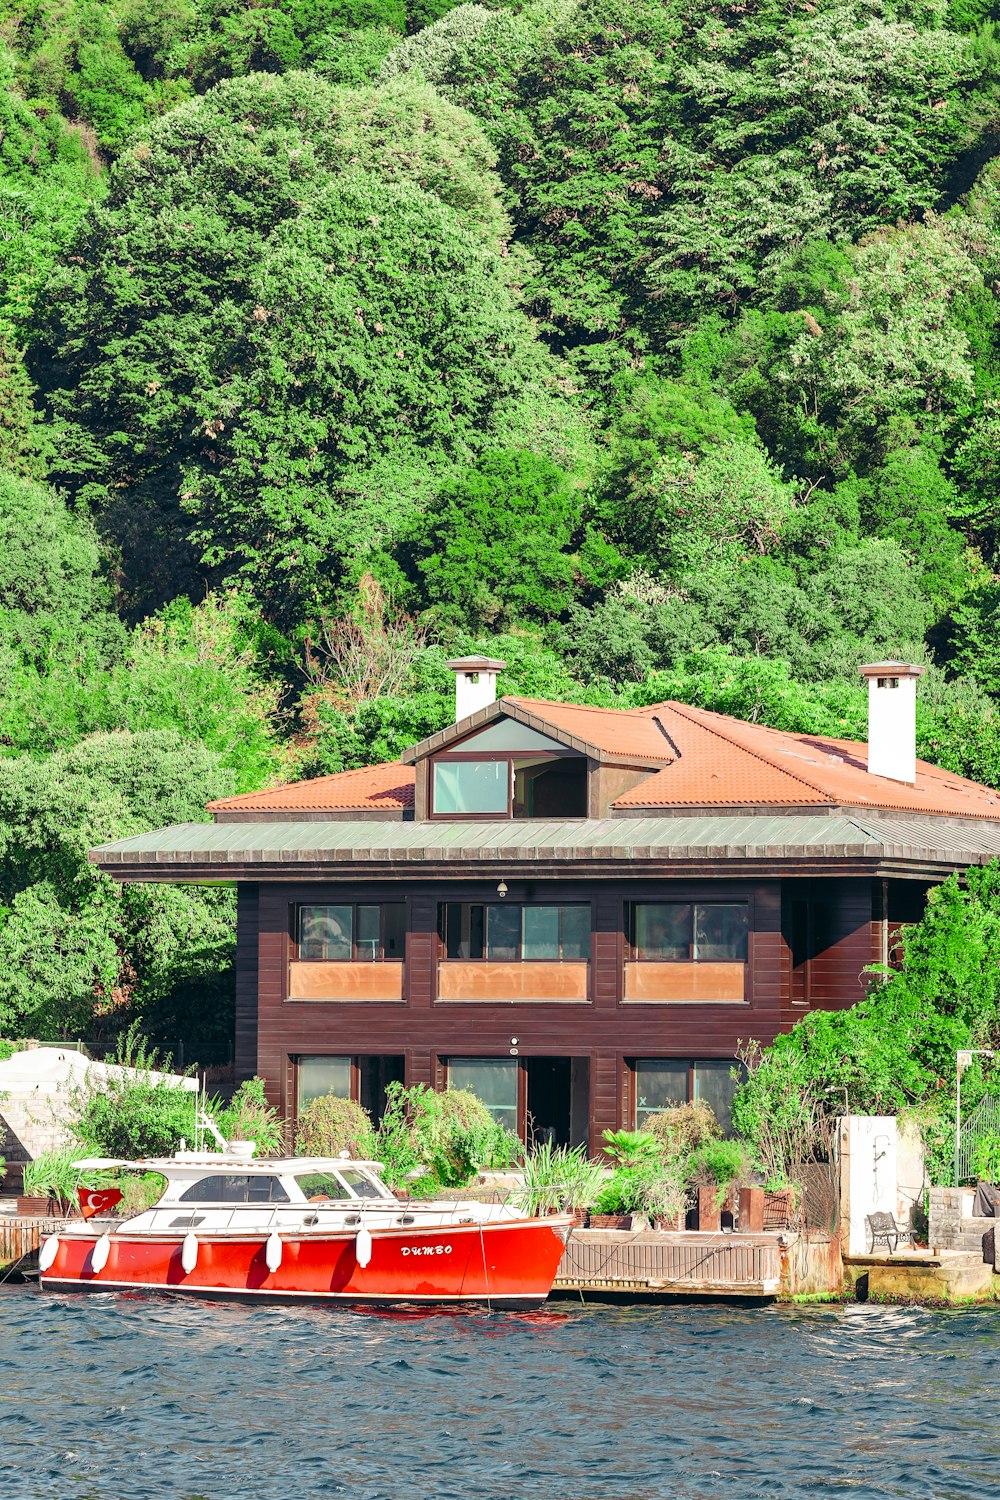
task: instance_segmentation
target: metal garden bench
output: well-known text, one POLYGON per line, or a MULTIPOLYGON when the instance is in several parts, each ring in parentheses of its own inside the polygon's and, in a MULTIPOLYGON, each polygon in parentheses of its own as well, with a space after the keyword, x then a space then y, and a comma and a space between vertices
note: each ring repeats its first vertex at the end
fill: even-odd
POLYGON ((870 1253, 874 1253, 876 1243, 883 1242, 891 1253, 895 1252, 898 1243, 910 1240, 911 1236, 910 1229, 897 1224, 892 1214, 885 1212, 877 1212, 866 1216, 866 1223, 871 1241, 870 1253))

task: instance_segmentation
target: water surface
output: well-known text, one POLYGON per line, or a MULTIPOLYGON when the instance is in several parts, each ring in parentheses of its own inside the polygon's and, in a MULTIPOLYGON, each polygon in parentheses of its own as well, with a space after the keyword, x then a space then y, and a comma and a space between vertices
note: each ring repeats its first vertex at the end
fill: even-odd
POLYGON ((1000 1311, 943 1312, 870 1306, 783 1308, 702 1305, 588 1306, 556 1301, 537 1314, 375 1313, 332 1308, 247 1307, 115 1294, 55 1298, 27 1288, 0 1292, 0 1497, 4 1500, 307 1500, 338 1495, 363 1500, 703 1500, 795 1496, 983 1497, 994 1493, 1000 1468, 1000 1311))

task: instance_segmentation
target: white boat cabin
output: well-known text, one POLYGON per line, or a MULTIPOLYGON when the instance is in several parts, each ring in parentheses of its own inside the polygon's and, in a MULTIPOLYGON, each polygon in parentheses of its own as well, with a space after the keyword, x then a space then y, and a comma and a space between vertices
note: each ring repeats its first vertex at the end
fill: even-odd
MULTIPOLYGON (((175 1236, 179 1233, 258 1233, 271 1230, 322 1233, 340 1230, 405 1228, 415 1225, 474 1223, 515 1216, 514 1210, 472 1202, 401 1202, 383 1182, 381 1163, 341 1157, 306 1157, 257 1160, 237 1154, 180 1152, 174 1156, 131 1161, 103 1158, 84 1159, 74 1164, 83 1172, 115 1169, 162 1174, 167 1186, 155 1206, 127 1220, 116 1220, 117 1232, 175 1236)), ((93 1219, 69 1228, 69 1232, 96 1233, 97 1220, 93 1219)))

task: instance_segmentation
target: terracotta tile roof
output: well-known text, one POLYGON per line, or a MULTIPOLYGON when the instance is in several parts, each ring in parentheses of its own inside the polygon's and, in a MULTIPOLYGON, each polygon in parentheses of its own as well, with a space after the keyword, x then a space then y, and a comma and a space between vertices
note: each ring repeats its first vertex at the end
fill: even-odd
POLYGON ((501 702, 514 704, 535 719, 608 755, 629 759, 662 761, 671 758, 673 752, 669 742, 656 721, 660 705, 629 710, 612 709, 521 698, 504 698, 501 702))
POLYGON ((752 805, 781 806, 854 806, 955 816, 1000 818, 1000 793, 919 760, 914 786, 868 774, 866 744, 781 731, 676 703, 665 703, 652 710, 681 753, 672 762, 615 800, 615 809, 752 805))
MULTIPOLYGON (((749 807, 798 808, 842 806, 1000 820, 1000 793, 920 761, 914 786, 868 775, 865 744, 780 731, 670 701, 634 710, 617 710, 517 698, 504 700, 532 722, 617 762, 660 766, 614 802, 611 811, 749 807)), ((384 812, 391 816, 413 808, 415 768, 395 761, 209 803, 209 812, 384 812)))
POLYGON ((413 808, 415 771, 397 761, 343 772, 218 800, 208 804, 208 811, 384 811, 389 813, 413 808))

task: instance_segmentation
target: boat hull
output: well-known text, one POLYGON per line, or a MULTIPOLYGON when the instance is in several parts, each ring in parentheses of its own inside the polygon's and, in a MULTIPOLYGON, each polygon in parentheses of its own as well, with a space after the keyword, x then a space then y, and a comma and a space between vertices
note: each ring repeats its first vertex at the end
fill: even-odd
POLYGON ((196 1263, 185 1271, 182 1236, 110 1234, 106 1261, 95 1270, 93 1254, 99 1238, 70 1234, 60 1236, 54 1260, 39 1277, 46 1291, 157 1291, 235 1298, 386 1303, 501 1303, 505 1305, 535 1305, 549 1294, 563 1251, 570 1220, 551 1218, 412 1230, 372 1232, 368 1264, 361 1265, 354 1232, 281 1236, 281 1261, 272 1271, 267 1264, 267 1235, 208 1235, 198 1241, 196 1263))

